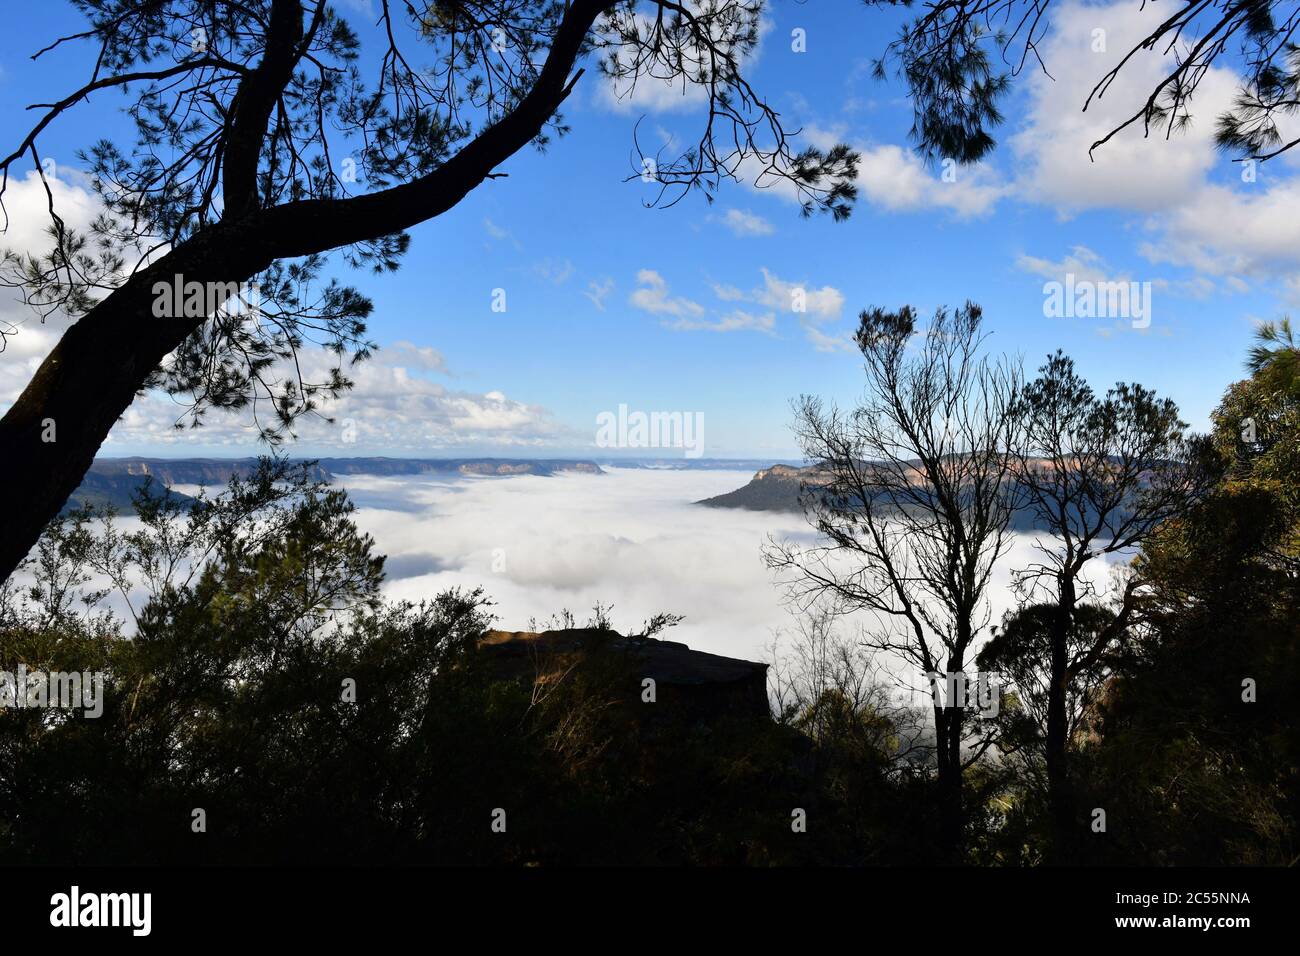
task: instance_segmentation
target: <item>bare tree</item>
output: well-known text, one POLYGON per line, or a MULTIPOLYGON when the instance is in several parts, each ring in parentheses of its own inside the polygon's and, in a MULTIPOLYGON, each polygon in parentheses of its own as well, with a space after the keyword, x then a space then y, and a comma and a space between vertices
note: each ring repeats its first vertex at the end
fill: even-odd
POLYGON ((933 746, 919 715, 909 700, 898 700, 890 691, 895 681, 876 653, 857 635, 844 632, 841 613, 834 607, 819 603, 794 616, 793 628, 776 630, 768 650, 769 691, 777 720, 794 724, 816 741, 844 731, 844 715, 851 715, 853 728, 860 735, 868 735, 870 747, 897 766, 932 756, 933 746))
MULTIPOLYGON (((926 681, 950 678, 960 686, 992 614, 987 593, 995 563, 1008 547, 1017 491, 1009 448, 1016 431, 1009 413, 1017 399, 1020 375, 1014 362, 982 358, 981 309, 971 303, 954 311, 939 308, 926 330, 918 334, 914 309, 886 312, 878 308, 861 313, 856 340, 865 361, 867 391, 859 407, 847 413, 807 395, 795 402, 797 436, 804 454, 819 472, 801 495, 806 515, 822 538, 814 547, 772 541, 766 551, 767 564, 782 573, 792 599, 802 606, 824 599, 874 615, 880 626, 865 637, 873 648, 898 655, 926 681)), ((949 854, 959 854, 963 841, 962 779, 964 770, 989 748, 990 736, 969 745, 966 702, 961 696, 936 698, 933 713, 944 844, 949 854)))

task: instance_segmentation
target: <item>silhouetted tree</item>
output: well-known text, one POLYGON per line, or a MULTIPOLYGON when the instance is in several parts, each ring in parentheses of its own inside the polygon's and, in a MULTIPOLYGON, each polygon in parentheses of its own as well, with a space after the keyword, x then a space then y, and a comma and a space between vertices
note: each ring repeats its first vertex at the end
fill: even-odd
MULTIPOLYGON (((823 541, 806 548, 792 542, 770 542, 766 562, 785 575, 792 597, 803 605, 824 597, 843 609, 870 612, 881 626, 864 637, 873 647, 897 654, 917 669, 920 681, 964 679, 981 632, 989 622, 988 590, 994 563, 1008 548, 1017 493, 1009 449, 1016 432, 1011 412, 1019 389, 1018 369, 1008 361, 991 362, 979 354, 984 338, 979 307, 969 304, 957 310, 938 309, 926 330, 917 333, 915 312, 908 306, 894 313, 877 308, 861 313, 856 339, 864 360, 867 388, 862 404, 848 413, 808 395, 795 402, 795 429, 803 454, 818 470, 801 497, 806 514, 823 541)), ((960 852, 963 834, 962 771, 984 753, 991 741, 986 738, 967 751, 966 701, 937 698, 932 712, 936 730, 936 763, 943 818, 943 843, 950 855, 960 852)))
POLYGON ((1300 851, 1300 738, 1295 731, 1295 702, 1300 695, 1300 405, 1294 381, 1279 376, 1265 364, 1249 378, 1231 385, 1214 412, 1206 464, 1215 479, 1205 495, 1184 513, 1163 524, 1142 546, 1143 622, 1117 654, 1116 676, 1099 711, 1100 746, 1083 751, 1080 783, 1088 789, 1090 805, 1107 807, 1111 827, 1105 843, 1091 844, 1095 859, 1159 865, 1294 864, 1300 851))
POLYGON ((1035 542, 1040 559, 1017 573, 1018 586, 1032 596, 1044 590, 1055 609, 1047 659, 1046 766, 1059 855, 1066 857, 1077 827, 1066 756, 1070 739, 1069 697, 1071 686, 1091 673, 1135 617, 1141 582, 1132 574, 1122 583, 1112 618, 1080 646, 1075 615, 1080 604, 1095 595, 1095 583, 1084 574, 1099 559, 1124 554, 1141 545, 1161 523, 1181 513, 1194 499, 1204 479, 1174 403, 1137 384, 1120 383, 1099 398, 1077 373, 1071 360, 1057 351, 1040 369, 1038 378, 1027 384, 1011 412, 1021 430, 1014 445, 1018 456, 1017 477, 1040 529, 1048 534, 1035 542))
POLYGON ((104 677, 97 716, 75 707, 0 707, 0 862, 162 862, 697 863, 874 863, 929 858, 913 778, 890 772, 891 725, 885 717, 828 696, 817 702, 816 739, 752 711, 702 715, 663 696, 651 707, 641 699, 642 661, 622 643, 594 643, 577 659, 540 656, 513 670, 480 649, 492 617, 480 592, 448 591, 418 605, 379 600, 382 561, 353 523, 347 495, 311 482, 308 469, 267 462, 257 473, 190 507, 149 485, 139 494, 140 522, 126 530, 86 509, 51 524, 22 574, 0 589, 0 678, 31 671, 95 671, 104 677), (206 810, 208 830, 197 840, 190 826, 194 807, 206 810), (791 808, 801 808, 813 822, 805 833, 792 829, 791 808), (490 830, 492 808, 507 810, 506 831, 490 830))
MULTIPOLYGON (((1013 737, 1016 745, 1033 747, 1040 761, 1044 758, 1049 713, 1052 637, 1057 608, 1051 604, 1042 603, 1024 606, 1009 612, 976 658, 981 670, 999 674, 1015 694, 1014 734, 1004 733, 999 741, 999 749, 1006 752, 1013 737)), ((1088 709, 1108 671, 1109 660, 1100 656, 1089 669, 1074 673, 1066 694, 1067 736, 1072 739, 1084 724, 1088 709)), ((1068 641, 1068 656, 1072 659, 1083 657, 1114 619, 1113 613, 1098 604, 1081 604, 1075 609, 1068 641)))
MULTIPOLYGON (((1145 137, 1154 129, 1168 135, 1185 129, 1192 123, 1192 100, 1201 82, 1223 55, 1240 52, 1242 80, 1232 106, 1215 118, 1218 145, 1243 159, 1268 160, 1300 144, 1287 123, 1300 109, 1300 60, 1291 39, 1300 21, 1300 5, 1293 0, 1179 0, 1099 78, 1079 107, 1085 109, 1107 94, 1126 67, 1154 49, 1166 54, 1161 74, 1127 116, 1092 146, 1095 150, 1129 127, 1140 127, 1145 137)), ((904 29, 876 65, 877 76, 895 64, 912 91, 915 113, 912 135, 924 156, 972 161, 984 156, 995 144, 993 132, 1003 119, 999 104, 1025 67, 1051 72, 1051 64, 1043 61, 1039 45, 1051 26, 1052 0, 934 0, 904 29)), ((868 6, 892 5, 894 0, 865 0, 868 6)))
MULTIPOLYGON (((1014 833, 1016 825, 1023 825, 1033 834, 1018 841, 1023 862, 1040 862, 1050 848, 1053 835, 1050 814, 1042 812, 1048 805, 1049 784, 1045 764, 1051 697, 1052 636, 1058 610, 1053 603, 1034 603, 1009 611, 977 656, 979 670, 996 676, 1003 693, 999 715, 998 764, 1018 818, 1016 823, 1007 823, 1014 833)), ((1066 693, 1066 724, 1068 740, 1075 741, 1088 732, 1113 664, 1111 655, 1101 655, 1090 666, 1073 672, 1066 693)), ((1098 604, 1083 603, 1075 609, 1068 638, 1068 658, 1079 659, 1094 645, 1099 634, 1112 623, 1115 614, 1098 604)), ((1007 843, 1017 843, 1014 834, 1007 843)))

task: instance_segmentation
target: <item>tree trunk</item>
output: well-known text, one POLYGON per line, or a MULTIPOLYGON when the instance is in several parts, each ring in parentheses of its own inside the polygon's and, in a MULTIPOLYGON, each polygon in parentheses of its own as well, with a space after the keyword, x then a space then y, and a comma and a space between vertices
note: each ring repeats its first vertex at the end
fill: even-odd
POLYGON ((576 0, 569 6, 534 85, 511 112, 487 128, 442 165, 421 178, 376 192, 348 198, 300 200, 266 209, 248 208, 245 218, 225 220, 195 235, 119 288, 68 329, 19 398, 0 421, 0 497, 9 512, 0 529, 0 582, 8 578, 80 483, 108 433, 164 358, 205 319, 158 319, 152 313, 154 282, 245 282, 279 259, 300 257, 399 232, 444 213, 487 178, 497 166, 535 138, 569 94, 582 71, 570 76, 589 28, 613 0, 576 0))
POLYGON ((0 497, 9 511, 0 529, 0 582, 11 574, 81 482, 111 428, 131 404, 149 375, 205 318, 158 318, 153 315, 153 284, 181 274, 186 282, 245 282, 272 262, 254 238, 235 228, 216 227, 181 246, 127 282, 68 329, 0 423, 0 497))
POLYGON ((1059 580, 1058 600, 1051 633, 1051 652, 1045 756, 1048 781, 1048 797, 1052 834, 1052 862, 1059 864, 1072 863, 1075 834, 1073 799, 1069 781, 1067 748, 1068 742, 1067 694, 1068 682, 1068 642, 1076 596, 1073 578, 1063 574, 1059 580))
POLYGON ((963 711, 961 707, 947 706, 935 709, 936 725, 937 778, 940 820, 940 848, 946 862, 959 863, 964 859, 965 839, 965 820, 962 796, 961 733, 963 711))

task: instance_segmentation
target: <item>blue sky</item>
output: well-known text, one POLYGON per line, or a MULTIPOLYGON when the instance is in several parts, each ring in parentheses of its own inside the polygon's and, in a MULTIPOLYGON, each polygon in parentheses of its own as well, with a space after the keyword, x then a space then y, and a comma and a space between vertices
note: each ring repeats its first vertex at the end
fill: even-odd
MULTIPOLYGON (((1252 183, 1208 142, 1215 105, 1230 96, 1233 78, 1227 69, 1211 74, 1192 133, 1170 142, 1130 133, 1089 164, 1090 125, 1135 102, 1120 83, 1110 104, 1080 115, 1083 97, 1143 20, 1136 0, 1109 5, 1057 5, 1045 55, 1057 81, 1027 71, 1008 104, 998 151, 982 168, 961 168, 954 183, 920 164, 907 147, 911 108, 899 83, 873 80, 865 66, 895 32, 901 15, 853 3, 775 1, 749 79, 812 142, 847 141, 864 151, 862 195, 849 222, 799 218, 795 204, 776 191, 727 182, 712 207, 695 195, 668 209, 645 209, 652 188, 633 178, 633 128, 647 142, 697 135, 702 119, 698 102, 661 94, 634 104, 618 104, 593 69, 581 79, 565 113, 573 131, 541 153, 521 152, 451 212, 416 229, 404 268, 392 276, 347 275, 376 302, 370 333, 381 346, 375 369, 336 413, 357 423, 358 440, 344 445, 330 429, 314 427, 294 450, 302 454, 603 454, 594 445, 596 414, 619 407, 703 413, 706 456, 793 458, 788 401, 806 391, 849 402, 862 390, 861 363, 842 345, 860 308, 911 304, 924 313, 970 299, 984 306, 993 350, 1021 353, 1031 368, 1056 347, 1072 355, 1094 387, 1134 379, 1176 399, 1190 423, 1203 429, 1225 386, 1240 376, 1254 321, 1281 316, 1300 289, 1289 281, 1300 253, 1296 224, 1280 213, 1300 195, 1294 162, 1284 158, 1261 167, 1252 183), (1153 283, 1150 328, 1110 319, 1046 317, 1043 285, 1066 274, 1153 283), (816 306, 799 316, 785 307, 791 285, 806 288, 816 306), (791 51, 791 30, 806 30, 807 52, 791 51), (491 311, 493 289, 506 290, 507 312, 491 311), (1107 30, 1106 52, 1092 51, 1095 29, 1107 30)), ((29 54, 79 23, 71 7, 49 3, 11 9, 0 42, 0 117, 9 149, 32 121, 24 106, 69 91, 89 69, 84 47, 32 64, 29 54)), ((206 432, 167 433, 155 403, 139 402, 103 454, 256 454, 246 421, 219 422, 206 432)), ((105 96, 54 124, 42 149, 65 169, 92 136, 119 134, 121 96, 105 96)), ((58 329, 30 329, 28 344, 0 357, 0 408, 58 329)), ((361 0, 344 6, 367 38, 361 0)))

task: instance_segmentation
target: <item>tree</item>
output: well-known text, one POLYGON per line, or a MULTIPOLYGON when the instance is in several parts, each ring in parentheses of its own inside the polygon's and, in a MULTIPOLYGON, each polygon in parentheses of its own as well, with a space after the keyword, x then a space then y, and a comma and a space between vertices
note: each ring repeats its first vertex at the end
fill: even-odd
MULTIPOLYGON (((1011 520, 1017 505, 1009 447, 1015 433, 1011 411, 1019 389, 1019 371, 1013 363, 982 358, 981 309, 970 303, 958 310, 938 309, 926 330, 917 333, 915 312, 909 306, 893 313, 877 308, 862 312, 856 340, 864 359, 868 389, 861 405, 848 413, 808 395, 795 402, 795 430, 803 453, 820 475, 801 495, 806 516, 826 542, 806 549, 790 542, 769 543, 767 564, 785 575, 793 598, 805 606, 819 598, 829 598, 837 607, 868 612, 877 618, 881 629, 865 638, 874 649, 899 654, 924 680, 962 681, 989 617, 988 590, 993 566, 1009 545, 1011 520)), ((978 759, 992 742, 986 739, 967 751, 967 707, 963 697, 941 699, 936 693, 933 712, 944 846, 950 857, 960 852, 963 837, 962 778, 964 769, 978 759)))
MULTIPOLYGON (((1004 676, 1016 697, 1015 717, 1016 733, 1003 735, 998 745, 1004 753, 1015 747, 1029 746, 1041 761, 1044 757, 1049 713, 1052 637, 1057 608, 1048 602, 1023 606, 1007 613, 1001 625, 981 650, 977 658, 979 669, 1004 676)), ((1089 709, 1108 672, 1109 659, 1101 656, 1090 668, 1076 671, 1068 687, 1066 699, 1067 735, 1071 740, 1083 728, 1089 709)), ((1068 656, 1072 659, 1083 658, 1114 619, 1114 614, 1098 603, 1082 603, 1076 608, 1068 638, 1068 656)))
POLYGON ((1203 479, 1174 403, 1139 385, 1120 383, 1099 398, 1077 373, 1071 360, 1058 351, 1039 369, 1039 376, 1025 387, 1011 411, 1021 431, 1014 444, 1019 458, 1015 474, 1040 529, 1047 533, 1035 542, 1041 558, 1016 574, 1018 587, 1031 596, 1044 590, 1055 609, 1049 640, 1045 757, 1058 857, 1066 856, 1076 828, 1067 762, 1070 728, 1068 700, 1072 685, 1091 672, 1134 619, 1141 579, 1131 574, 1116 598, 1114 616, 1082 645, 1076 640, 1078 607, 1096 593, 1095 584, 1084 574, 1094 561, 1136 549, 1164 522, 1179 514, 1196 498, 1203 479))
MULTIPOLYGON (((255 474, 191 504, 147 485, 138 497, 139 524, 120 528, 107 510, 83 509, 50 524, 30 561, 31 587, 0 586, 0 861, 7 863, 309 863, 334 861, 424 863, 862 864, 928 858, 916 817, 915 778, 887 772, 895 741, 888 716, 829 697, 817 703, 816 739, 752 711, 702 715, 663 696, 651 707, 642 698, 643 660, 623 641, 589 643, 577 657, 543 655, 513 662, 481 650, 492 619, 482 593, 451 590, 418 605, 381 599, 382 559, 355 526, 346 494, 320 486, 307 468, 266 461, 255 474), (8 706, 32 671, 90 678, 95 706, 82 695, 56 707, 8 706), (194 807, 207 810, 209 830, 199 841, 190 829, 194 807), (815 823, 806 833, 791 828, 791 807, 803 808, 815 823), (489 831, 489 812, 508 807, 507 832, 489 831)), ((672 615, 656 615, 642 633, 672 623, 672 615)), ((607 623, 608 606, 597 604, 591 624, 607 623)))
POLYGON ((882 764, 903 764, 912 758, 925 728, 914 709, 890 700, 889 677, 883 666, 861 641, 842 632, 836 615, 826 607, 813 607, 805 614, 796 616, 792 632, 776 631, 771 645, 768 671, 769 695, 776 720, 795 726, 814 741, 828 742, 846 735, 856 744, 866 744, 882 764))
POLYGON ((1250 350, 1247 361, 1248 368, 1259 387, 1280 393, 1289 393, 1293 398, 1300 389, 1300 346, 1296 343, 1289 315, 1276 322, 1263 323, 1256 331, 1256 343, 1250 350))
MULTIPOLYGON (((1232 106, 1215 118, 1217 143, 1243 160, 1267 161, 1297 146, 1288 122, 1300 109, 1300 59, 1291 38, 1300 22, 1300 4, 1289 0, 1181 0, 1096 81, 1080 108, 1084 110, 1105 96, 1121 73, 1142 54, 1157 49, 1168 58, 1167 69, 1130 113, 1091 147, 1094 151, 1130 127, 1140 127, 1145 137, 1154 129, 1169 137, 1192 123, 1192 101, 1201 81, 1223 57, 1240 51, 1244 76, 1232 106)), ((912 133, 918 149, 929 158, 955 158, 965 162, 979 159, 995 147, 994 130, 1004 119, 998 105, 1024 68, 1050 70, 1037 48, 1050 26, 1052 0, 934 0, 900 34, 875 65, 879 77, 894 63, 912 91, 915 115, 912 133), (996 73, 997 62, 1006 68, 996 73)), ((891 0, 865 0, 868 6, 884 5, 891 0)))
POLYGON ((1295 727, 1295 704, 1300 688, 1300 406, 1294 386, 1265 362, 1247 379, 1230 385, 1212 416, 1213 426, 1205 457, 1212 482, 1206 493, 1182 514, 1162 525, 1143 545, 1138 569, 1143 579, 1143 621, 1116 657, 1117 678, 1099 714, 1100 747, 1089 748, 1081 776, 1097 805, 1111 807, 1110 859, 1161 865, 1294 864, 1300 849, 1300 755, 1295 727))
POLYGON ((357 290, 320 278, 332 250, 348 265, 395 269, 409 244, 407 229, 445 213, 530 142, 542 147, 566 129, 559 111, 591 56, 623 91, 638 82, 697 84, 707 92, 707 122, 697 142, 678 156, 655 156, 653 171, 664 204, 737 177, 742 160, 760 170, 763 181, 792 183, 807 214, 819 209, 843 219, 853 200, 857 157, 846 147, 795 150, 777 114, 745 81, 741 63, 757 42, 761 0, 709 0, 684 6, 667 0, 548 0, 380 2, 379 24, 387 41, 374 77, 362 78, 359 35, 322 0, 78 0, 89 28, 53 41, 37 57, 70 42, 94 46, 94 70, 81 86, 40 106, 40 118, 0 163, 0 196, 16 163, 30 157, 49 193, 53 251, 7 257, 9 280, 43 316, 57 312, 75 320, 0 422, 0 497, 16 506, 0 533, 0 578, 7 577, 78 484, 112 426, 142 389, 160 386, 188 404, 193 423, 209 408, 250 409, 271 439, 349 385, 343 369, 371 352, 364 325, 372 306, 357 290), (101 139, 84 152, 103 209, 89 237, 69 232, 59 216, 38 148, 42 132, 84 103, 114 89, 128 93, 137 142, 129 149, 101 139), (295 358, 309 341, 331 348, 339 362, 324 381, 304 381, 295 358), (159 295, 178 286, 208 290, 193 308, 168 307, 159 295), (260 303, 246 302, 255 279, 260 303))
MULTIPOLYGON (((1013 797, 1012 802, 1034 835, 1033 839, 1011 837, 1007 844, 1030 850, 1036 863, 1052 846, 1051 817, 1039 809, 1048 805, 1049 783, 1044 772, 1051 707, 1053 631, 1058 609, 1053 603, 1041 602, 1022 606, 1008 612, 975 659, 980 671, 997 675, 1005 693, 999 715, 998 761, 1013 797)), ((1114 664, 1109 653, 1072 672, 1065 699, 1067 738, 1072 741, 1089 731, 1114 664)), ((1099 604, 1082 602, 1075 610, 1068 636, 1068 660, 1083 659, 1115 617, 1112 612, 1099 604)))

